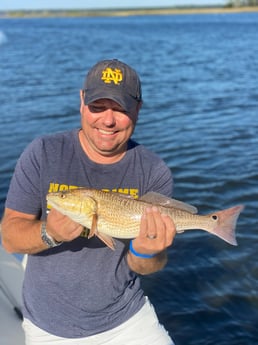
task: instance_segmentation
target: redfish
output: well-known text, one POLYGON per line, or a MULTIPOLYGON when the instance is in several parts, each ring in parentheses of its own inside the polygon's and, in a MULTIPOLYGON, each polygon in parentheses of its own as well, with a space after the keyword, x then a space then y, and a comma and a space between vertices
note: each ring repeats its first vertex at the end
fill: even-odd
POLYGON ((238 217, 244 206, 239 205, 223 210, 204 215, 197 214, 197 209, 193 206, 177 200, 169 198, 157 193, 149 192, 139 199, 134 199, 122 194, 86 188, 72 189, 74 190, 63 191, 47 194, 47 204, 90 230, 88 237, 97 236, 111 248, 114 249, 114 242, 112 238, 122 238, 124 239, 135 238, 139 233, 141 218, 144 212, 147 207, 156 206, 160 212, 169 216, 172 218, 178 233, 184 232, 186 230, 196 230, 201 229, 215 235, 232 245, 237 245, 235 234, 235 229, 238 217))

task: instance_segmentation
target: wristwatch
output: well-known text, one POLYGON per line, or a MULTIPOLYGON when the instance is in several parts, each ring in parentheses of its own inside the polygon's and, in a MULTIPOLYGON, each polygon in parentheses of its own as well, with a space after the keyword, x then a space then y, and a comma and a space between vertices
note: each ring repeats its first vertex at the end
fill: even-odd
POLYGON ((49 247, 47 248, 52 248, 60 245, 64 242, 59 242, 55 240, 47 233, 46 226, 46 222, 43 221, 41 227, 41 238, 44 243, 49 247))

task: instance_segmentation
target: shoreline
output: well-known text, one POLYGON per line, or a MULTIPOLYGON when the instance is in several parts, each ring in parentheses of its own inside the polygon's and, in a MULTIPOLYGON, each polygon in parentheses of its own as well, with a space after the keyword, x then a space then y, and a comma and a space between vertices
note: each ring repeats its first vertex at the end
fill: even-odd
POLYGON ((86 10, 82 9, 74 10, 24 10, 0 11, 0 18, 12 19, 13 18, 47 18, 70 17, 121 17, 132 16, 155 15, 173 15, 196 14, 232 14, 237 13, 258 12, 258 6, 246 6, 244 7, 185 7, 153 8, 125 9, 96 9, 86 10))

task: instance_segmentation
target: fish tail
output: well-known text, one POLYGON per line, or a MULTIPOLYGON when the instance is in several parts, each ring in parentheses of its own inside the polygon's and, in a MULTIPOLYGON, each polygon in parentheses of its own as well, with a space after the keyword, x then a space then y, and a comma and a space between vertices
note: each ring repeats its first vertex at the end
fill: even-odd
POLYGON ((232 245, 237 245, 237 243, 235 235, 235 230, 238 217, 240 213, 244 208, 244 206, 243 205, 239 205, 231 208, 220 211, 217 212, 210 215, 211 219, 217 220, 216 224, 213 229, 209 229, 209 232, 212 233, 227 242, 232 245))

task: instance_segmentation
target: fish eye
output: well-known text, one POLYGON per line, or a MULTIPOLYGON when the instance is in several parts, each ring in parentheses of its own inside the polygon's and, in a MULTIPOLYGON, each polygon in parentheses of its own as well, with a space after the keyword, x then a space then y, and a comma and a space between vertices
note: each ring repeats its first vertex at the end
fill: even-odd
POLYGON ((217 220, 218 219, 217 215, 212 215, 212 219, 215 220, 217 220))
POLYGON ((59 196, 64 199, 65 197, 66 199, 66 195, 63 193, 59 196))

